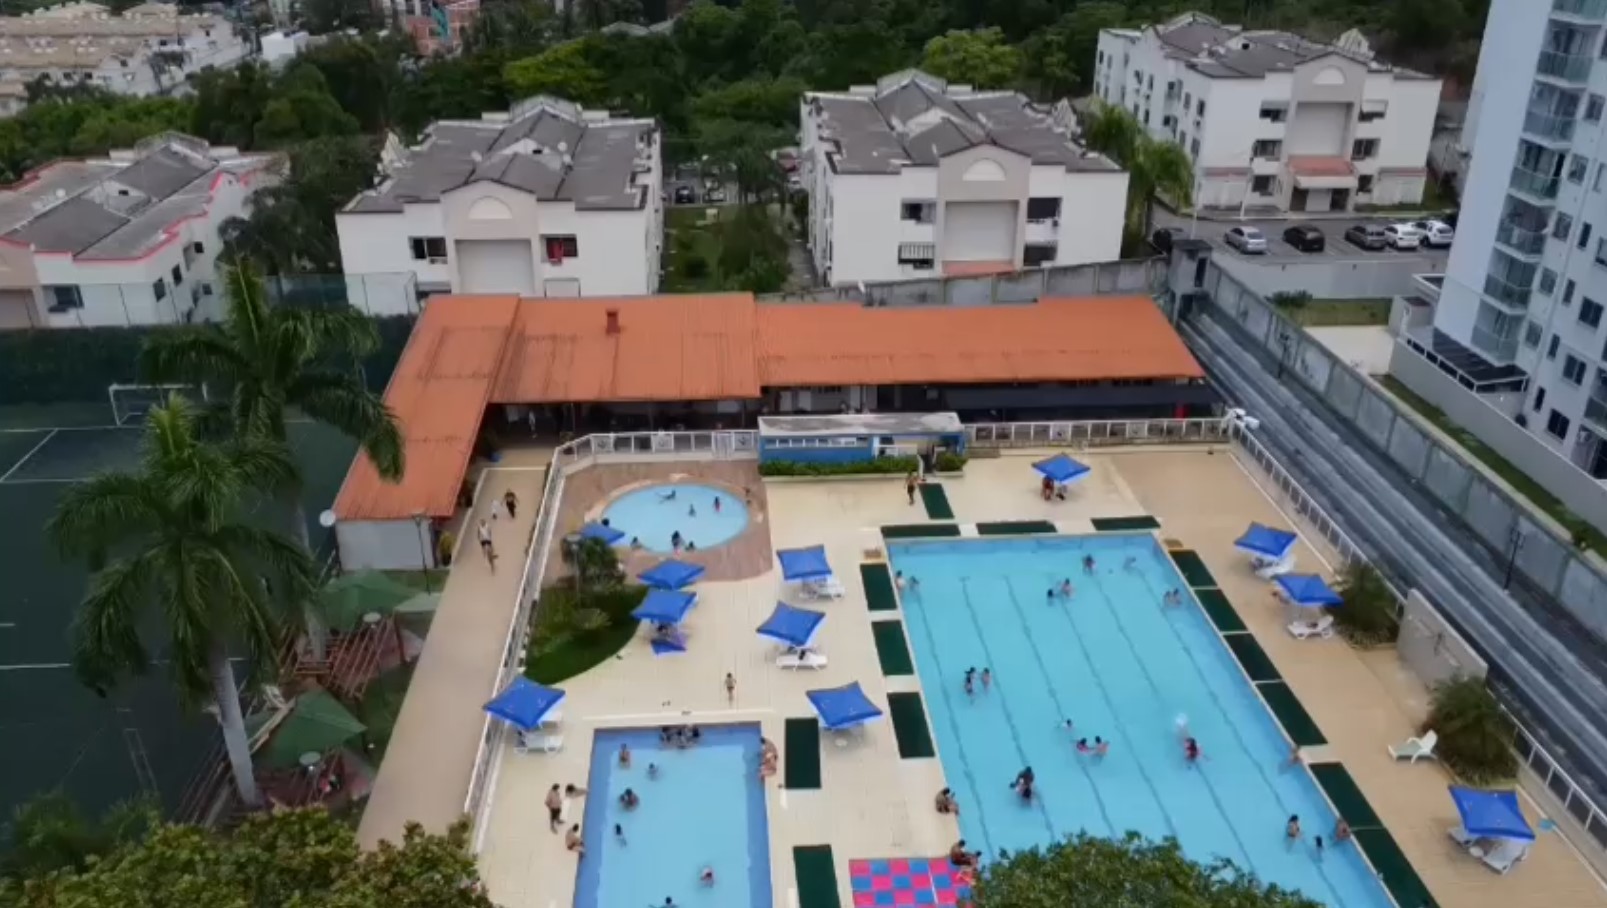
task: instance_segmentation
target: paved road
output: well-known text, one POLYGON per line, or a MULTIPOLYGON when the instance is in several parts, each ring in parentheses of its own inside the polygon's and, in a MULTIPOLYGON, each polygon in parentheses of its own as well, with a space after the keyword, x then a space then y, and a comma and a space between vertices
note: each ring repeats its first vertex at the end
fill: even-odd
POLYGON ((1385 217, 1359 217, 1309 221, 1251 218, 1244 221, 1197 221, 1157 208, 1154 219, 1157 227, 1176 227, 1186 231, 1193 229, 1196 237, 1210 242, 1219 253, 1235 256, 1241 255, 1223 242, 1221 237, 1231 228, 1241 224, 1258 227, 1268 238, 1269 249, 1267 254, 1246 257, 1252 260, 1278 262, 1308 261, 1320 258, 1355 260, 1391 259, 1409 255, 1431 263, 1424 271, 1444 271, 1449 249, 1422 249, 1415 252, 1369 251, 1356 247, 1343 239, 1343 232, 1355 224, 1390 224, 1395 220, 1385 217), (1282 233, 1289 225, 1310 223, 1325 234, 1327 241, 1324 253, 1302 253, 1282 241, 1282 233))
POLYGON ((1374 563, 1401 588, 1419 588, 1491 664, 1491 679, 1499 694, 1580 784, 1594 787, 1599 804, 1607 778, 1607 652, 1550 598, 1516 588, 1509 592, 1500 587, 1504 563, 1492 557, 1455 516, 1447 512, 1297 382, 1276 379, 1271 357, 1240 342, 1239 328, 1222 324, 1208 312, 1181 325, 1183 334, 1224 395, 1262 420, 1257 436, 1325 510, 1341 522, 1374 563))

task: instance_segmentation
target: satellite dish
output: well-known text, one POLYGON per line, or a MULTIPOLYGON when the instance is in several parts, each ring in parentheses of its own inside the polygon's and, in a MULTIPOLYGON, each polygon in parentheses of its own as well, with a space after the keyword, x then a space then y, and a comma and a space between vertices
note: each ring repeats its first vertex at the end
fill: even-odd
POLYGON ((325 509, 318 517, 319 524, 323 527, 328 528, 333 527, 337 521, 337 514, 331 509, 325 509))

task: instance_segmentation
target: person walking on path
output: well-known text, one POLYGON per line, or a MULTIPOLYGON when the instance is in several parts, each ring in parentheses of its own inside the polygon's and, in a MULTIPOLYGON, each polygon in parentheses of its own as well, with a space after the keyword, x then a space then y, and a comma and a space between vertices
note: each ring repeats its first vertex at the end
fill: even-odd
POLYGON ((496 555, 489 521, 482 518, 477 527, 477 534, 480 546, 493 573, 495 569, 496 555))
POLYGON ((503 497, 503 502, 510 519, 515 519, 519 502, 516 493, 510 488, 505 493, 503 497))
POLYGON ((549 812, 549 830, 553 833, 557 832, 562 823, 563 798, 560 793, 560 786, 555 783, 551 787, 545 798, 545 805, 549 812))
POLYGON ((909 505, 914 506, 918 483, 918 478, 916 472, 910 471, 906 478, 906 489, 909 505))
POLYGON ((728 705, 734 705, 734 694, 736 687, 736 681, 733 673, 728 672, 725 677, 724 684, 728 699, 728 705))

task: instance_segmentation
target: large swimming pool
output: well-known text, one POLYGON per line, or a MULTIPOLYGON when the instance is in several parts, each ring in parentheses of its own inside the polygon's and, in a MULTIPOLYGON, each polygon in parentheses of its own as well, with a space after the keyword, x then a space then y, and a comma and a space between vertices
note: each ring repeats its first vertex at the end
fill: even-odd
POLYGON ((1213 628, 1185 591, 1183 607, 1164 608, 1162 595, 1185 585, 1154 539, 1146 535, 908 543, 889 546, 894 568, 919 580, 918 592, 904 592, 902 603, 944 770, 961 806, 960 832, 987 859, 1002 850, 1048 843, 1078 831, 1108 837, 1133 830, 1152 838, 1174 836, 1194 860, 1228 857, 1240 867, 1333 907, 1390 908, 1389 898, 1352 844, 1329 848, 1319 860, 1310 845, 1317 834, 1330 844, 1335 816, 1307 771, 1284 768, 1289 745, 1213 628), (1025 806, 1009 786, 1017 773, 1030 764, 1041 796, 1025 806), (1185 761, 1176 724, 1183 715, 1205 758, 1192 769, 1185 761), (993 669, 992 690, 967 697, 963 672, 973 666, 993 669), (1075 739, 1097 736, 1112 743, 1105 759, 1078 756, 1075 739), (1306 836, 1301 845, 1286 847, 1283 829, 1290 814, 1299 814, 1306 836), (1045 591, 1067 577, 1076 589, 1071 601, 1047 599, 1045 591), (1096 557, 1096 574, 1085 577, 1080 563, 1086 554, 1096 557))
POLYGON ((772 905, 765 795, 758 773, 760 741, 758 725, 701 726, 700 744, 683 750, 661 745, 658 730, 606 730, 595 733, 584 815, 585 856, 579 864, 575 908, 649 908, 663 905, 666 897, 687 908, 746 908, 772 905), (639 806, 627 811, 618 800, 626 788, 636 792, 639 806), (630 768, 620 767, 616 756, 622 743, 633 752, 630 768), (704 866, 714 869, 715 885, 703 886, 697 878, 704 866), (657 764, 658 778, 649 778, 648 767, 657 764), (616 823, 624 833, 623 843, 614 832, 616 823))
POLYGON ((684 542, 694 543, 697 549, 709 549, 729 541, 745 529, 750 518, 741 495, 711 486, 677 483, 647 486, 624 494, 607 505, 603 515, 612 527, 624 533, 626 543, 635 540, 648 551, 667 554, 673 553, 672 536, 679 531, 684 542))

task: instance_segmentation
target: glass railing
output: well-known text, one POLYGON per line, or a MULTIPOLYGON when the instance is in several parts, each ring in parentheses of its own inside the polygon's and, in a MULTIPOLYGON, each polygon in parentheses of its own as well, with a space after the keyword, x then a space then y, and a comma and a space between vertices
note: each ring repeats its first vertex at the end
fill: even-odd
POLYGON ((1543 252, 1546 236, 1544 230, 1529 230, 1510 222, 1503 222, 1498 225, 1495 241, 1510 249, 1523 255, 1538 255, 1543 252))
POLYGON ((1564 117, 1536 111, 1530 111, 1526 113, 1524 128, 1529 134, 1545 139, 1567 141, 1573 138, 1576 120, 1572 117, 1564 117))
POLYGON ((1594 423, 1599 427, 1607 429, 1607 390, 1597 387, 1587 400, 1584 415, 1586 419, 1594 423))
POLYGON ((1510 363, 1515 357, 1518 344, 1518 337, 1515 331, 1510 334, 1500 334, 1478 327, 1474 327, 1471 334, 1472 345, 1497 363, 1510 363))
POLYGON ((1526 308, 1530 297, 1532 285, 1511 283, 1493 274, 1486 276, 1484 287, 1484 294, 1494 300, 1513 307, 1526 308))
POLYGON ((1556 13, 1579 18, 1594 20, 1601 20, 1607 17, 1607 0, 1554 0, 1553 9, 1556 13))
POLYGON ((1537 70, 1540 75, 1572 83, 1582 83, 1588 80, 1593 61, 1589 55, 1569 54, 1552 51, 1542 51, 1540 55, 1537 70))
POLYGON ((1534 172, 1519 166, 1514 167, 1510 183, 1511 188, 1537 198, 1548 200, 1554 199, 1558 193, 1560 177, 1549 176, 1534 172))

